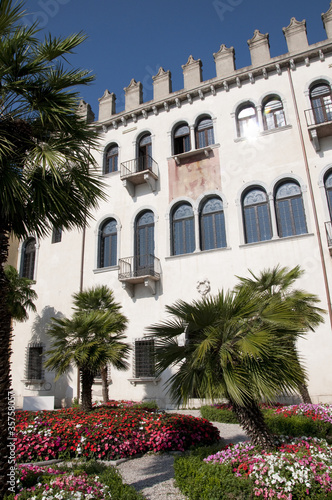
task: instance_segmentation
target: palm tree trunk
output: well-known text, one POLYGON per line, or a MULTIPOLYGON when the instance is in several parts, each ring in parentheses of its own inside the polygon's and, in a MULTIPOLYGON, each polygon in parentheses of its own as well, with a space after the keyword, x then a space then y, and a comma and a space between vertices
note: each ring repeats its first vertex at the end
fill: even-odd
POLYGON ((102 392, 103 402, 106 403, 109 401, 108 381, 107 372, 107 365, 102 368, 101 369, 101 374, 102 388, 102 392))
POLYGON ((299 384, 298 387, 303 403, 308 404, 312 404, 312 401, 309 393, 308 388, 306 384, 299 384))
POLYGON ((11 387, 10 361, 12 336, 11 323, 11 318, 6 305, 7 297, 8 284, 3 267, 6 262, 8 257, 9 237, 9 231, 0 220, 0 357, 1 361, 0 366, 0 498, 3 498, 9 487, 9 475, 10 470, 9 449, 9 445, 13 443, 9 435, 9 417, 8 406, 9 391, 11 387))
POLYGON ((274 449, 274 440, 272 435, 268 429, 261 411, 258 405, 255 401, 252 401, 245 406, 241 406, 231 401, 233 408, 233 410, 241 426, 250 438, 251 442, 255 445, 261 446, 265 449, 274 449))
POLYGON ((92 387, 94 379, 94 374, 89 370, 83 368, 81 369, 82 395, 82 410, 87 412, 92 410, 92 387))

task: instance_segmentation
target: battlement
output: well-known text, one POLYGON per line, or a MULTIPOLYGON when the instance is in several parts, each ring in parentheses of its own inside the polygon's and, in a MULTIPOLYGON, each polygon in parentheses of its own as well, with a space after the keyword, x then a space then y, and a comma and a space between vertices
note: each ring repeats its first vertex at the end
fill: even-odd
MULTIPOLYGON (((184 101, 192 102, 193 98, 203 99, 206 94, 214 94, 219 89, 227 91, 233 86, 239 87, 246 83, 254 83, 256 78, 262 77, 267 78, 269 73, 274 72, 280 73, 286 67, 294 70, 297 64, 307 64, 312 59, 323 59, 327 53, 332 52, 332 0, 326 13, 321 14, 323 25, 327 35, 326 40, 310 45, 308 44, 306 22, 305 20, 297 21, 294 17, 290 20, 290 24, 282 29, 286 40, 288 50, 286 54, 271 58, 270 52, 269 33, 263 34, 255 29, 253 37, 248 42, 251 60, 251 65, 244 68, 237 69, 235 65, 235 51, 233 47, 227 48, 223 43, 217 52, 213 54, 216 70, 216 77, 209 80, 203 81, 202 74, 202 61, 190 55, 187 62, 182 66, 183 74, 183 89, 173 92, 172 87, 171 72, 161 67, 156 75, 152 77, 153 83, 153 97, 151 101, 143 102, 143 84, 132 79, 128 86, 124 88, 125 98, 125 111, 116 112, 116 95, 107 89, 99 100, 99 109, 98 120, 95 125, 107 129, 111 127, 117 128, 120 124, 125 125, 130 121, 136 122, 140 116, 147 118, 149 113, 158 114, 161 109, 167 111, 173 106, 180 107, 184 101)), ((91 115, 87 117, 91 122, 91 115)))

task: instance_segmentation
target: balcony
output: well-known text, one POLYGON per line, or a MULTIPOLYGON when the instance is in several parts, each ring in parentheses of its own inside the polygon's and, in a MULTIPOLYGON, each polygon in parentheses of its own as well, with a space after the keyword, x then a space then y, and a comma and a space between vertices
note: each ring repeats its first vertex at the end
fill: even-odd
POLYGON ((312 142, 316 151, 320 151, 320 146, 319 139, 325 137, 332 136, 332 104, 328 103, 320 106, 316 106, 312 109, 305 110, 305 116, 309 134, 312 142))
POLYGON ((158 165, 151 156, 147 155, 148 156, 141 156, 137 158, 121 163, 120 168, 120 177, 124 185, 132 197, 135 193, 135 186, 146 183, 148 184, 152 192, 154 192, 156 188, 156 182, 158 179, 158 165))
POLYGON ((149 255, 140 255, 119 259, 119 271, 118 278, 122 285, 128 292, 130 296, 134 297, 134 289, 135 285, 143 283, 146 288, 148 288, 152 295, 155 295, 156 291, 156 284, 160 279, 160 275, 161 271, 160 266, 160 260, 150 253, 149 255))
POLYGON ((330 254, 332 257, 332 222, 330 221, 326 222, 325 221, 325 225, 327 240, 327 242, 330 254))

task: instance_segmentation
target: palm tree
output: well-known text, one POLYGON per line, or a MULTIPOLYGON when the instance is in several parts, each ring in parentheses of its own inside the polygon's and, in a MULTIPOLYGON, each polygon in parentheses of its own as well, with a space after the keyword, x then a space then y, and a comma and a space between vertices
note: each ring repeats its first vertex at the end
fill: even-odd
MULTIPOLYGON (((281 300, 291 300, 293 304, 293 308, 299 312, 298 317, 301 323, 299 326, 309 330, 313 330, 312 325, 316 325, 316 316, 317 312, 322 313, 325 311, 311 306, 319 301, 317 297, 301 290, 291 288, 297 279, 299 279, 304 273, 300 266, 296 266, 291 269, 277 265, 272 269, 267 269, 260 272, 257 276, 250 270, 251 277, 248 278, 238 277, 240 282, 238 287, 246 286, 251 292, 266 300, 270 297, 274 297, 278 296, 281 300)), ((312 403, 306 383, 304 382, 299 384, 298 389, 304 403, 310 404, 312 403)))
MULTIPOLYGON (((74 299, 74 309, 78 312, 86 312, 95 310, 99 311, 119 313, 121 305, 115 302, 113 291, 104 285, 100 285, 85 291, 73 295, 74 299)), ((100 370, 102 385, 102 392, 103 402, 105 403, 109 401, 108 383, 108 373, 107 364, 99 369, 100 370)))
POLYGON ((86 411, 92 410, 92 387, 96 373, 108 364, 110 364, 119 370, 126 370, 128 366, 126 360, 130 351, 129 345, 124 342, 125 337, 124 333, 127 323, 127 318, 115 309, 120 307, 115 303, 111 291, 104 294, 105 302, 114 303, 114 310, 88 308, 84 310, 79 304, 87 304, 90 296, 91 305, 102 290, 106 292, 107 286, 84 291, 74 295, 75 311, 71 319, 64 318, 60 319, 53 318, 48 332, 53 340, 51 348, 46 352, 47 360, 44 364, 46 368, 56 370, 56 378, 69 371, 73 363, 80 370, 82 386, 82 408, 86 411))
POLYGON ((0 432, 0 497, 4 497, 9 469, 8 454, 8 394, 11 384, 10 370, 11 318, 7 305, 8 282, 3 270, 8 254, 9 236, 13 234, 20 238, 26 238, 30 233, 41 237, 49 233, 54 226, 69 229, 84 226, 92 208, 96 207, 99 198, 103 196, 101 182, 92 171, 94 161, 91 151, 98 139, 95 131, 77 112, 78 98, 77 86, 93 82, 93 76, 86 71, 72 68, 66 70, 64 63, 75 48, 85 40, 85 34, 75 34, 65 38, 55 38, 50 35, 42 42, 37 39, 38 26, 25 27, 23 3, 15 3, 11 0, 1 0, 0 5, 0 205, 0 432))
MULTIPOLYGON (((252 293, 249 287, 244 286, 232 291, 220 292, 215 296, 205 297, 191 303, 180 300, 173 305, 165 307, 171 318, 150 327, 149 332, 156 338, 156 367, 158 375, 171 367, 177 368, 167 383, 171 397, 176 403, 185 402, 191 397, 216 399, 223 397, 229 400, 240 423, 255 444, 268 448, 273 448, 273 438, 266 426, 258 403, 264 398, 270 402, 281 392, 287 393, 295 390, 305 379, 305 373, 295 349, 295 340, 305 333, 307 324, 300 327, 299 313, 293 310, 293 303, 289 300, 280 300, 279 296, 273 296, 265 300, 252 293), (184 343, 179 344, 178 337, 184 333, 186 338, 184 343)), ((320 313, 313 303, 310 324, 312 328, 322 321, 320 313)), ((312 296, 314 303, 316 298, 312 296)))
POLYGON ((22 322, 28 319, 28 309, 36 313, 36 307, 34 302, 37 298, 37 292, 30 287, 33 285, 34 281, 20 276, 18 272, 13 266, 7 265, 4 269, 5 275, 8 281, 7 306, 12 319, 22 322))

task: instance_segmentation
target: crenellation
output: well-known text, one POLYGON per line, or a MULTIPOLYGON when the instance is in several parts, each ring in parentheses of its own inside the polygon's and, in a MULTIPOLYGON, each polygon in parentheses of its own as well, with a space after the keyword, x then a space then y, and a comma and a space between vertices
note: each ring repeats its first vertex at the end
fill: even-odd
POLYGON ((251 58, 252 66, 259 66, 268 63, 271 59, 270 55, 269 34, 262 34, 259 30, 255 30, 254 35, 251 39, 247 41, 249 47, 251 58))
POLYGON ((202 83, 202 62, 200 59, 196 60, 190 55, 186 64, 182 65, 184 80, 184 89, 187 90, 192 89, 198 86, 202 83))
POLYGON ((116 97, 114 93, 110 93, 108 89, 106 89, 103 95, 99 100, 99 111, 98 120, 101 122, 106 120, 110 118, 111 116, 116 114, 116 107, 115 100, 116 102, 116 97))
POLYGON ((216 67, 216 74, 218 78, 222 78, 231 74, 235 71, 235 52, 234 47, 227 48, 226 45, 222 44, 218 52, 213 54, 214 59, 216 67))
POLYGON ((125 94, 125 111, 129 111, 136 108, 141 104, 143 103, 143 87, 141 82, 135 82, 137 81, 133 78, 128 86, 124 88, 125 94))
POLYGON ((153 97, 155 101, 168 97, 172 90, 171 71, 165 71, 161 66, 156 76, 152 76, 153 82, 153 97))
POLYGON ((326 32, 327 36, 328 39, 332 38, 332 2, 331 0, 330 6, 327 12, 326 13, 322 13, 321 16, 323 22, 324 28, 326 32))
POLYGON ((308 49, 308 43, 306 27, 306 23, 305 19, 300 22, 293 17, 290 22, 290 23, 287 27, 283 28, 283 32, 285 36, 289 53, 297 52, 301 52, 308 49))

